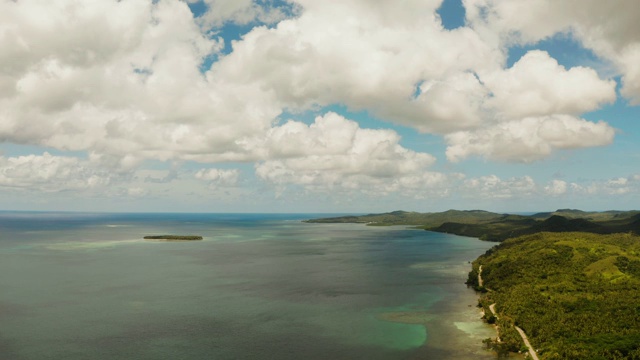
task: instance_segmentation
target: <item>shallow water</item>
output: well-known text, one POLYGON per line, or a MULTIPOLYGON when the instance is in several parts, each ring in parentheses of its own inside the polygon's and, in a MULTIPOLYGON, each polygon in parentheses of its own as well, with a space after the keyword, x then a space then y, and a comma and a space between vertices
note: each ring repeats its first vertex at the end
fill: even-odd
POLYGON ((474 239, 399 227, 369 227, 353 224, 307 224, 299 221, 317 215, 132 214, 0 213, 0 358, 15 359, 423 359, 494 359, 493 355, 482 349, 481 339, 496 335, 493 329, 479 321, 475 294, 464 285, 470 262, 493 245, 474 239), (191 234, 204 236, 204 241, 184 242, 144 242, 143 235, 191 234))

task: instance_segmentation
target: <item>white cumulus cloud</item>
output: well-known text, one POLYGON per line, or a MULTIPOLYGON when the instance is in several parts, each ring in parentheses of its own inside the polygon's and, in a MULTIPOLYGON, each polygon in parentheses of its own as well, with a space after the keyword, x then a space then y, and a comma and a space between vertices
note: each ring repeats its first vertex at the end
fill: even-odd
POLYGON ((502 123, 476 131, 457 132, 445 136, 448 146, 446 152, 447 158, 451 161, 456 162, 473 155, 478 155, 488 159, 516 162, 530 162, 544 158, 557 149, 573 149, 609 145, 613 140, 615 130, 603 122, 594 123, 567 115, 553 115, 542 117, 533 117, 502 123))
POLYGON ((506 47, 514 43, 525 44, 532 44, 558 33, 569 34, 602 58, 612 63, 622 75, 623 87, 621 93, 636 104, 640 103, 640 35, 637 24, 640 17, 640 8, 635 0, 604 1, 596 0, 567 1, 545 0, 464 0, 467 20, 486 39, 492 39, 506 47))
POLYGON ((197 26, 187 5, 178 1, 102 1, 86 2, 70 0, 46 1, 0 2, 0 34, 0 47, 4 50, 0 60, 4 93, 0 91, 0 139, 10 142, 46 146, 58 149, 87 151, 98 157, 120 159, 130 155, 132 164, 144 159, 213 161, 245 159, 247 153, 235 142, 244 137, 264 133, 281 110, 260 89, 250 86, 209 82, 199 68, 206 58, 220 50, 221 40, 209 37, 197 26))
MULTIPOLYGON (((308 139, 288 137, 291 149, 264 149, 260 139, 296 129, 272 127, 284 110, 294 113, 339 103, 351 109, 367 110, 381 119, 444 135, 464 131, 490 131, 497 121, 517 123, 527 116, 578 115, 615 100, 614 82, 599 79, 593 70, 582 67, 565 69, 543 52, 530 52, 510 69, 502 69, 506 56, 500 44, 486 37, 481 28, 463 27, 451 31, 444 29, 436 12, 442 1, 410 1, 399 4, 354 0, 324 2, 297 0, 281 8, 268 1, 246 1, 206 0, 209 11, 196 20, 185 2, 175 0, 131 1, 24 0, 0 2, 0 46, 0 139, 7 142, 44 146, 62 150, 85 151, 108 167, 132 169, 147 159, 212 163, 224 161, 254 161, 287 158, 295 146, 305 146, 308 139), (274 17, 275 27, 257 26, 232 44, 231 54, 220 55, 224 41, 197 23, 250 22, 271 11, 286 13, 295 8, 295 18, 274 17), (219 56, 208 72, 200 67, 213 56, 219 56)), ((629 64, 637 57, 633 47, 621 46, 629 64)), ((623 92, 635 86, 628 69, 623 92)), ((466 2, 468 7, 498 5, 466 2)), ((537 158, 546 155, 549 148, 542 146, 537 158)), ((501 18, 498 9, 492 17, 501 18)))
POLYGON ((485 43, 469 27, 450 31, 444 30, 435 12, 441 1, 410 1, 403 4, 350 0, 324 2, 298 1, 303 9, 299 17, 282 21, 275 28, 257 27, 233 44, 233 52, 214 65, 208 75, 213 78, 222 78, 229 82, 250 83, 271 90, 283 107, 295 110, 304 110, 339 103, 354 109, 368 109, 384 119, 411 126, 426 131, 444 131, 475 125, 472 103, 467 111, 458 111, 462 99, 473 98, 478 84, 471 73, 484 69, 498 68, 503 55, 485 43), (448 101, 441 110, 432 107, 441 103, 426 99, 415 99, 416 93, 426 92, 418 89, 425 84, 435 84, 430 93, 439 99, 448 101))
POLYGON ((48 153, 41 155, 31 155, 12 157, 0 157, 0 187, 35 191, 54 192, 72 190, 78 191, 103 187, 110 184, 114 180, 112 174, 94 167, 88 162, 72 157, 53 156, 48 153))
POLYGON ((547 194, 556 196, 565 194, 566 193, 568 189, 568 185, 566 181, 560 180, 552 180, 544 189, 547 194))
POLYGON ((301 185, 308 189, 323 190, 338 188, 368 191, 387 191, 398 190, 403 183, 408 184, 423 180, 426 186, 431 182, 444 181, 439 175, 431 174, 425 175, 427 168, 434 163, 435 158, 429 154, 416 152, 405 148, 399 144, 400 138, 398 134, 390 130, 362 129, 354 122, 334 113, 329 113, 321 117, 317 117, 312 125, 291 121, 273 129, 265 143, 265 151, 270 154, 275 154, 279 160, 269 160, 259 163, 256 167, 256 173, 261 179, 277 185, 301 185))
POLYGON ((514 198, 525 198, 530 196, 536 194, 538 190, 535 182, 530 176, 514 177, 504 180, 495 175, 489 175, 465 180, 461 188, 467 196, 482 198, 494 198, 505 199, 514 198))
POLYGON ((492 94, 491 98, 487 100, 487 105, 495 111, 503 119, 516 119, 532 116, 540 116, 558 114, 579 114, 594 110, 606 103, 610 103, 616 100, 615 82, 610 80, 601 80, 595 70, 584 67, 575 67, 567 70, 545 52, 536 50, 528 52, 510 68, 504 71, 499 71, 482 76, 482 80, 492 94))
MULTIPOLYGON (((317 191, 339 190, 426 197, 451 195, 454 184, 466 182, 466 189, 486 189, 506 196, 499 186, 533 192, 526 176, 505 180, 490 177, 466 180, 462 174, 433 171, 434 156, 405 146, 398 132, 387 129, 370 129, 325 108, 341 108, 443 137, 448 161, 455 162, 474 156, 496 161, 531 162, 550 156, 554 151, 609 145, 616 131, 604 121, 593 122, 582 119, 586 113, 616 101, 616 85, 631 103, 640 103, 640 36, 637 30, 640 7, 628 0, 612 2, 596 1, 506 0, 464 0, 468 25, 447 31, 436 12, 443 0, 380 1, 376 0, 239 0, 200 0, 208 10, 195 18, 188 5, 198 0, 49 0, 0 1, 0 143, 12 145, 19 144, 82 157, 43 155, 0 157, 0 187, 53 191, 106 188, 136 176, 147 163, 171 164, 171 173, 122 184, 121 196, 144 196, 169 190, 168 182, 238 188, 244 183, 240 171, 220 162, 253 162, 257 178, 271 185, 317 191), (623 80, 606 79, 587 66, 564 67, 544 51, 530 51, 507 69, 508 47, 512 44, 532 44, 560 33, 576 39, 615 68, 623 80), (230 44, 231 52, 226 55, 222 26, 231 23, 253 27, 230 44), (324 114, 308 125, 300 120, 309 114, 324 114), (201 170, 195 173, 180 168, 186 163, 201 170), (282 123, 283 113, 293 118, 282 123)), ((551 182, 547 193, 572 192, 583 184, 551 182)), ((600 183, 592 189, 634 189, 630 184, 600 183)))

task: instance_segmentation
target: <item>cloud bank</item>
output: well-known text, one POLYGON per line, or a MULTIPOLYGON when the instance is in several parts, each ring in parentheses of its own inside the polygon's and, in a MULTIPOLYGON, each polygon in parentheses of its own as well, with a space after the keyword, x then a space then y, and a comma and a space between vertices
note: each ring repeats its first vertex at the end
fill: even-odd
MULTIPOLYGON (((589 66, 564 67, 546 51, 532 50, 507 67, 508 48, 516 44, 532 44, 560 33, 568 34, 613 66, 620 77, 620 94, 634 105, 640 103, 640 41, 636 26, 640 13, 630 0, 612 3, 590 0, 579 3, 538 0, 464 0, 467 25, 453 30, 445 29, 437 12, 442 0, 414 0, 397 3, 368 0, 292 1, 163 0, 151 1, 0 0, 0 141, 4 144, 19 144, 87 155, 84 159, 46 154, 2 158, 0 187, 31 187, 47 191, 111 186, 110 173, 132 176, 151 160, 179 165, 196 161, 202 170, 195 172, 194 179, 225 187, 239 186, 243 172, 217 166, 222 163, 253 164, 256 179, 275 187, 298 186, 310 191, 349 190, 384 194, 406 192, 417 197, 419 187, 426 188, 424 196, 444 196, 452 193, 449 185, 466 177, 460 173, 435 170, 436 156, 403 146, 401 136, 394 130, 369 128, 327 109, 337 105, 355 112, 362 111, 381 121, 442 138, 447 156, 438 161, 460 163, 475 156, 491 161, 528 163, 543 160, 558 151, 611 145, 616 132, 605 120, 592 122, 582 116, 617 101, 616 79, 604 78, 589 66), (224 40, 225 24, 243 25, 251 28, 237 40, 224 40), (203 5, 204 12, 194 15, 189 5, 203 5), (302 119, 309 112, 317 116, 313 122, 302 119)), ((511 184, 484 178, 463 181, 466 188, 511 188, 511 184)), ((558 195, 572 187, 554 183, 546 192, 558 195)), ((529 182, 514 179, 525 192, 529 182)))

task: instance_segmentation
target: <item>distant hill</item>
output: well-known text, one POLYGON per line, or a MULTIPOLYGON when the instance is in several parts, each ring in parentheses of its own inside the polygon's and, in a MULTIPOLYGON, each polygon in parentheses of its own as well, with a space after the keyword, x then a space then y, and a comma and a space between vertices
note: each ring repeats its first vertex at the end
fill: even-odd
POLYGON ((572 209, 560 209, 553 212, 539 213, 529 216, 496 213, 480 210, 450 210, 442 212, 428 213, 397 211, 381 214, 371 214, 360 216, 348 216, 306 220, 313 223, 361 223, 373 226, 412 225, 431 231, 474 237, 490 241, 502 241, 508 238, 541 232, 563 232, 578 231, 603 234, 626 232, 640 233, 640 211, 620 211, 588 212, 572 209))
POLYGON ((582 231, 596 233, 607 233, 608 231, 606 227, 582 218, 568 218, 558 215, 552 215, 552 216, 531 226, 527 231, 532 233, 545 231, 550 232, 559 232, 582 231))
POLYGON ((546 219, 552 216, 556 215, 571 219, 580 218, 595 221, 606 221, 618 219, 625 219, 640 213, 639 211, 618 211, 612 210, 600 212, 587 212, 575 209, 559 209, 553 212, 544 212, 535 214, 530 217, 540 219, 546 219))
POLYGON ((521 235, 528 232, 532 227, 539 225, 540 221, 528 217, 509 215, 505 215, 497 218, 477 223, 446 222, 439 226, 433 227, 427 227, 426 230, 438 232, 450 233, 463 236, 476 237, 482 240, 493 241, 501 241, 507 238, 521 235))

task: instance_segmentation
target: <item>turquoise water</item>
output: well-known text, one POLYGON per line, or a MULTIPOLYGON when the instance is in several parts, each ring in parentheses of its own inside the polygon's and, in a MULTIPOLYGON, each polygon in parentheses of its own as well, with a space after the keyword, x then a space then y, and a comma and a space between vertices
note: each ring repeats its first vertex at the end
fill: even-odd
POLYGON ((20 213, 0 213, 0 359, 403 359, 493 359, 482 347, 481 339, 495 335, 492 328, 480 323, 475 294, 464 286, 468 263, 493 245, 479 240, 400 227, 369 227, 353 224, 309 224, 299 221, 316 215, 116 214, 20 213), (167 233, 203 235, 204 242, 144 242, 142 236, 167 233))

